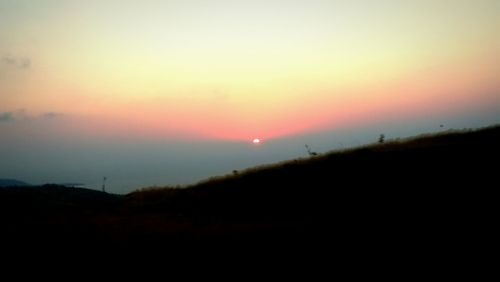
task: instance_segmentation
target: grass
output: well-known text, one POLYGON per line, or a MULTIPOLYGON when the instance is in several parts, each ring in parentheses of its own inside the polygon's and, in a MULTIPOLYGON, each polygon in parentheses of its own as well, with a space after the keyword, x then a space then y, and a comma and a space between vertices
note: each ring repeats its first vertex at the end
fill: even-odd
POLYGON ((99 249, 137 251, 155 250, 169 252, 191 248, 203 249, 218 246, 246 246, 247 250, 264 246, 277 246, 301 249, 334 247, 339 252, 365 251, 370 250, 395 252, 400 247, 408 251, 419 252, 438 246, 452 252, 454 244, 459 244, 468 228, 484 220, 482 202, 499 178, 495 164, 500 156, 500 126, 476 130, 459 131, 420 136, 404 140, 392 140, 356 148, 326 153, 310 158, 298 159, 250 169, 211 179, 183 188, 147 188, 122 196, 83 189, 56 187, 16 187, 0 189, 0 217, 3 239, 28 248, 37 248, 49 245, 51 249, 65 251, 67 245, 82 251, 99 249))

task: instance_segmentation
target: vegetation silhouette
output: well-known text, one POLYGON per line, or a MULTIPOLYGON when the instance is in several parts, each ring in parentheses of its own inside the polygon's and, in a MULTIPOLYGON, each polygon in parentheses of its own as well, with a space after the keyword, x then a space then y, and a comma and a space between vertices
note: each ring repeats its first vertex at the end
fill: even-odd
POLYGON ((0 188, 0 221, 3 228, 0 237, 18 252, 22 249, 79 253, 105 249, 110 254, 160 252, 169 253, 206 250, 217 252, 224 248, 241 251, 268 248, 285 251, 324 250, 349 258, 360 253, 401 255, 401 253, 424 254, 437 248, 451 254, 464 251, 463 241, 482 220, 482 201, 492 183, 498 182, 497 168, 489 162, 497 162, 500 156, 500 125, 473 131, 453 131, 370 145, 236 172, 223 177, 217 177, 186 187, 147 188, 124 195, 118 195, 80 188, 69 188, 55 185, 0 188))
POLYGON ((311 150, 312 149, 308 146, 310 145, 305 144, 305 147, 309 155, 309 156, 314 157, 312 156, 316 156, 319 154, 315 152, 311 150))
POLYGON ((385 135, 384 134, 380 134, 378 141, 378 143, 382 143, 381 144, 385 142, 385 135))

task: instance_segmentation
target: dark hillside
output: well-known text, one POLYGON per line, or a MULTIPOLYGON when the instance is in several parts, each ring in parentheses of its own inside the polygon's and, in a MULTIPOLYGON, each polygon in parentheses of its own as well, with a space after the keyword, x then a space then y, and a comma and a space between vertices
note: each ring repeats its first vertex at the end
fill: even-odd
POLYGON ((491 216, 491 205, 486 205, 498 180, 497 164, 500 156, 500 126, 475 131, 443 133, 439 135, 418 137, 410 140, 389 142, 340 152, 334 152, 307 159, 294 160, 275 165, 252 169, 230 176, 212 179, 183 189, 164 188, 142 190, 123 196, 112 195, 91 190, 56 186, 0 188, 0 218, 3 229, 2 236, 17 248, 35 249, 39 248, 69 252, 105 250, 110 253, 163 252, 229 248, 236 252, 267 248, 286 250, 333 250, 346 255, 360 252, 399 255, 406 253, 444 252, 451 254, 466 251, 467 245, 462 243, 466 237, 485 230, 484 221, 491 216))
POLYGON ((128 200, 137 204, 134 208, 156 211, 176 211, 198 216, 215 216, 229 220, 257 219, 262 220, 280 218, 312 216, 316 218, 323 212, 330 212, 340 208, 366 210, 373 207, 378 212, 386 206, 409 209, 413 203, 420 209, 422 204, 430 204, 434 201, 445 204, 454 198, 475 190, 488 188, 496 179, 496 169, 494 164, 500 155, 500 128, 496 127, 474 132, 452 133, 435 136, 417 138, 403 142, 390 142, 342 152, 335 152, 312 158, 292 161, 272 166, 252 169, 235 176, 210 180, 191 187, 185 190, 161 189, 133 193, 127 196, 128 200))
POLYGON ((29 186, 29 184, 25 183, 25 182, 14 179, 0 179, 0 187, 6 187, 23 186, 29 186))

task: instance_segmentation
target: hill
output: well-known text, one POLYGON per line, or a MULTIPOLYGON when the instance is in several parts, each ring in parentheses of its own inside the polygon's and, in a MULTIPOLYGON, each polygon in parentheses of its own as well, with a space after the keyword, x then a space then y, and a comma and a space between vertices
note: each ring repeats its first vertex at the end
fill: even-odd
POLYGON ((286 253, 302 250, 331 251, 349 258, 360 252, 373 255, 382 253, 397 256, 408 252, 421 254, 432 250, 457 255, 468 248, 462 241, 474 230, 478 232, 484 229, 483 221, 487 220, 490 206, 484 204, 498 176, 495 164, 500 156, 500 126, 473 131, 451 132, 383 143, 255 168, 224 177, 215 178, 184 188, 166 188, 146 189, 121 196, 84 189, 56 186, 32 187, 28 189, 12 188, 0 190, 0 219, 5 231, 0 235, 29 249, 49 246, 50 251, 65 250, 68 245, 75 251, 107 250, 111 253, 160 252, 185 251, 189 249, 219 251, 224 248, 246 251, 267 248, 278 249, 286 253))
POLYGON ((29 186, 29 184, 25 182, 13 179, 0 179, 0 187, 5 187, 22 186, 29 186))

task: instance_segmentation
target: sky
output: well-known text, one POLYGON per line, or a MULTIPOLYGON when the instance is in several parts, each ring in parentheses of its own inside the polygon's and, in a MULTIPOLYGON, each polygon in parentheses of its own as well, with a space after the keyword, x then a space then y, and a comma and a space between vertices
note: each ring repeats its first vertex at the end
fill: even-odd
POLYGON ((0 178, 15 178, 36 184, 78 182, 98 190, 104 176, 108 177, 108 191, 126 193, 141 187, 155 185, 184 185, 247 167, 307 156, 304 143, 319 153, 374 142, 381 133, 394 138, 454 128, 473 128, 500 123, 500 0, 408 0, 287 0, 163 0, 87 0, 0 0, 0 178), (262 140, 257 146, 251 142, 256 137, 262 140))

